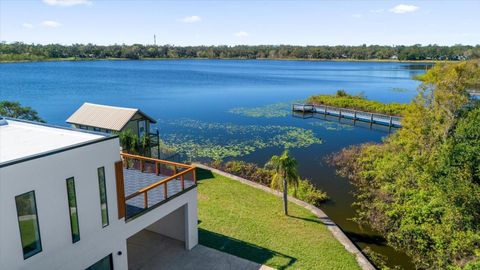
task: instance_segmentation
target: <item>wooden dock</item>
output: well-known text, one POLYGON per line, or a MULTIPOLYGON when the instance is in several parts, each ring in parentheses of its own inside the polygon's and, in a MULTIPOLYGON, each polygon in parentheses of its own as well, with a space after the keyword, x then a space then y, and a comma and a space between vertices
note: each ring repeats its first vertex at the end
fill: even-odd
POLYGON ((377 113, 373 113, 350 109, 331 106, 322 105, 306 104, 292 104, 292 112, 311 113, 315 113, 334 116, 341 118, 350 119, 356 121, 360 121, 375 124, 383 125, 391 127, 401 127, 401 117, 399 116, 381 114, 377 113))

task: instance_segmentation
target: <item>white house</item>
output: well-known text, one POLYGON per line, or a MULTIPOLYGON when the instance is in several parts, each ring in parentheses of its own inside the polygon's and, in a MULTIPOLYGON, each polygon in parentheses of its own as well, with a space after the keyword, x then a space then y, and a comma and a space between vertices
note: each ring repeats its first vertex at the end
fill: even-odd
POLYGON ((113 269, 117 270, 128 269, 130 259, 137 259, 129 255, 129 240, 146 229, 185 242, 185 248, 190 249, 198 243, 197 224, 197 196, 195 168, 183 164, 136 156, 119 154, 119 141, 116 135, 58 127, 15 119, 0 119, 0 269, 113 269))

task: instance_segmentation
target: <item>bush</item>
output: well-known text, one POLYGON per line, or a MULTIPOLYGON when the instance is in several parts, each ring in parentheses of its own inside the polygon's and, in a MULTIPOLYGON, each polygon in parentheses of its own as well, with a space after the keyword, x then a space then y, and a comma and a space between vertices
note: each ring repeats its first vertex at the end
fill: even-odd
POLYGON ((405 112, 409 104, 391 103, 384 103, 376 101, 366 99, 363 94, 356 95, 352 95, 348 94, 345 90, 338 90, 336 95, 320 95, 312 96, 307 99, 307 103, 319 105, 327 105, 332 106, 352 109, 366 111, 368 112, 402 116, 405 112))
MULTIPOLYGON (((228 162, 214 161, 208 165, 212 167, 235 175, 263 185, 270 187, 271 180, 274 173, 273 170, 262 168, 253 163, 249 163, 242 161, 233 160, 228 162)), ((295 193, 293 189, 289 189, 289 195, 293 196, 308 203, 318 206, 324 201, 328 200, 327 194, 319 189, 312 185, 310 181, 306 179, 300 179, 297 189, 295 193)))

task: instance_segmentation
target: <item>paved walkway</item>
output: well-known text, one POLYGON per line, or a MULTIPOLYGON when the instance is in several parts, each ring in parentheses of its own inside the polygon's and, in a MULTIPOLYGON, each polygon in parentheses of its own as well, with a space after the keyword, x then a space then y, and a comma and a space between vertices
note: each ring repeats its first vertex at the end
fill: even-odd
POLYGON ((183 242, 166 237, 153 232, 144 230, 127 240, 129 270, 156 270, 160 269, 165 270, 181 270, 185 269, 206 270, 264 270, 271 270, 272 268, 265 266, 213 249, 200 245, 189 251, 185 250, 183 242))

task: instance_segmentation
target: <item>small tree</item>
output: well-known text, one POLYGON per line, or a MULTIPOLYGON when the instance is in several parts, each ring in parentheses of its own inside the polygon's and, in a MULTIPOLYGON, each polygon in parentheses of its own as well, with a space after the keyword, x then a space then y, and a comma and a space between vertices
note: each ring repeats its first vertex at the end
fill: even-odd
POLYGON ((271 187, 275 189, 279 189, 283 191, 283 200, 284 212, 288 217, 288 184, 293 185, 295 194, 298 186, 299 178, 297 167, 297 161, 289 156, 289 152, 290 151, 286 150, 279 156, 274 155, 266 165, 266 167, 274 170, 271 183, 271 187))
POLYGON ((138 136, 134 134, 129 130, 126 130, 119 133, 118 132, 121 147, 123 151, 126 151, 131 153, 134 154, 138 153, 138 136))
POLYGON ((0 101, 0 116, 10 117, 15 118, 33 121, 42 122, 46 122, 41 118, 39 117, 37 112, 30 107, 26 106, 22 106, 19 102, 4 101, 0 101))

